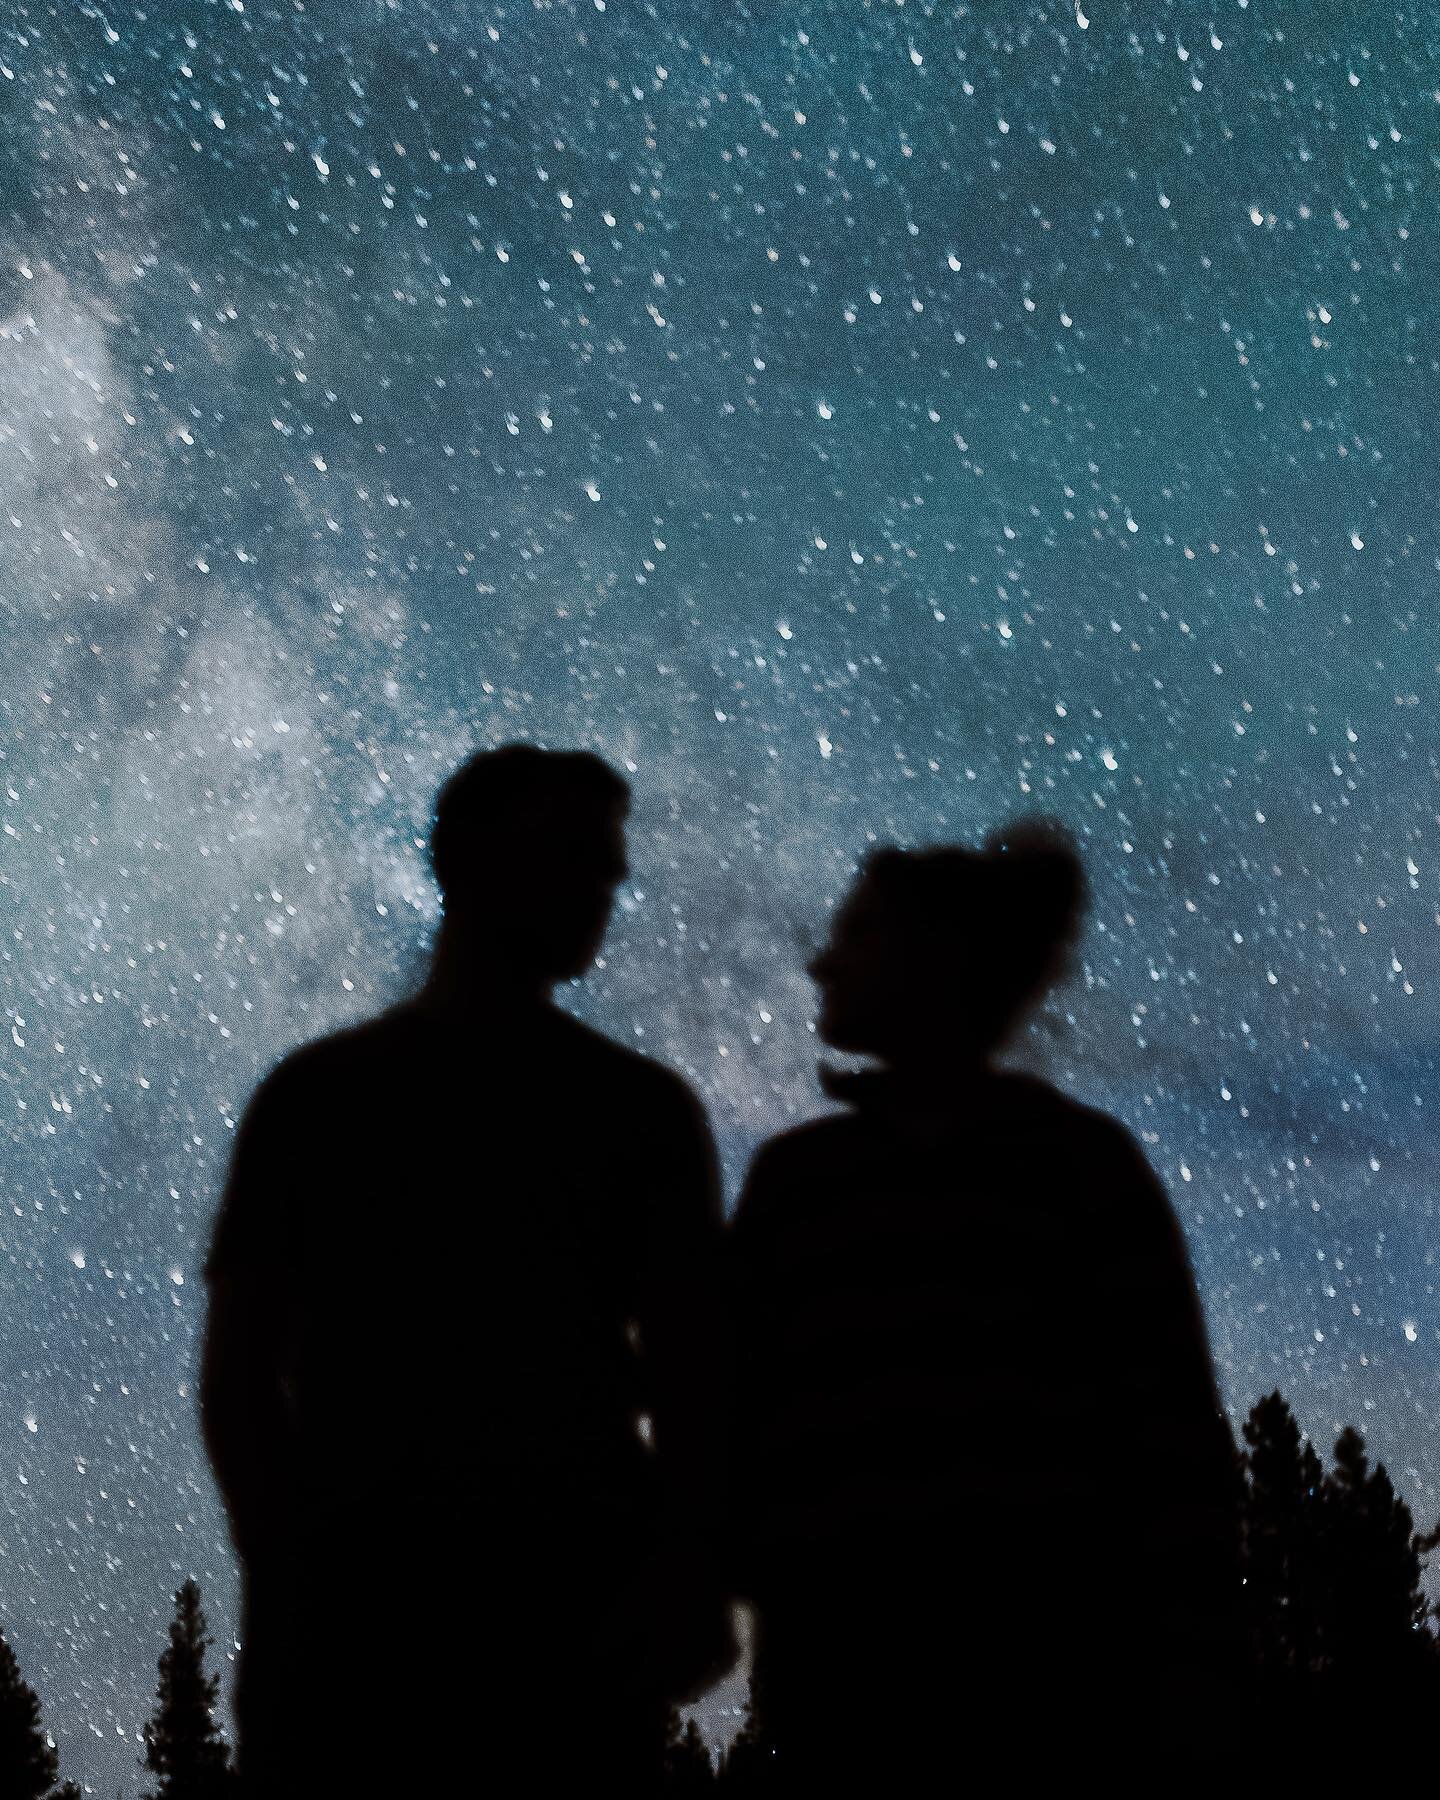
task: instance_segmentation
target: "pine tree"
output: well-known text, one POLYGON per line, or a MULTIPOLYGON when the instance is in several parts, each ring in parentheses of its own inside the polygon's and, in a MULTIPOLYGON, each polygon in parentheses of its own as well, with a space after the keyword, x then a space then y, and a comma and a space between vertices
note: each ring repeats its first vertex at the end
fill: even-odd
POLYGON ((176 1594, 175 1616, 169 1629, 169 1646, 160 1656, 157 1712, 145 1726, 145 1766, 160 1778, 157 1790, 143 1800, 217 1800, 234 1792, 228 1747, 221 1738, 214 1717, 220 1681, 205 1672, 204 1660, 209 1644, 197 1583, 189 1579, 176 1594))
POLYGON ((664 1770, 664 1789, 666 1796, 688 1797, 710 1794, 715 1788, 715 1774, 709 1751, 694 1719, 688 1719, 682 1728, 678 1711, 672 1707, 668 1722, 664 1770))
POLYGON ((1426 1625, 1431 1611, 1421 1586, 1425 1552, 1440 1545, 1440 1529, 1432 1539, 1417 1535, 1408 1506, 1396 1493, 1382 1464, 1371 1469, 1360 1432, 1348 1426, 1336 1441, 1334 1470, 1326 1472, 1278 1391, 1257 1403, 1246 1424, 1242 1510, 1246 1606, 1256 1664, 1262 1675, 1323 1676, 1353 1682, 1440 1674, 1440 1647, 1426 1625))
POLYGON ((1322 1657, 1320 1623, 1323 1527, 1323 1468, 1312 1446, 1303 1438, 1287 1403, 1277 1391, 1257 1402, 1244 1426, 1245 1439, 1242 1550, 1247 1616, 1254 1660, 1264 1674, 1303 1674, 1318 1671, 1322 1657))
POLYGON ((742 1800, 746 1796, 768 1791, 774 1776, 774 1749, 764 1729, 762 1712, 758 1698, 756 1677, 751 1675, 744 1719, 741 1729, 722 1756, 717 1787, 727 1799, 742 1800))
POLYGON ((39 1800, 50 1791, 58 1770, 58 1755, 48 1742, 42 1728, 39 1701, 33 1689, 23 1680, 15 1654, 0 1632, 0 1794, 7 1800, 39 1800))
POLYGON ((1430 1543, 1416 1534, 1409 1507, 1396 1493, 1383 1464, 1370 1469, 1362 1434, 1348 1426, 1335 1443, 1335 1467, 1325 1480, 1327 1595, 1324 1650, 1328 1669, 1345 1679, 1393 1679, 1421 1671, 1434 1658, 1435 1641, 1425 1627, 1430 1608, 1420 1584, 1425 1566, 1421 1553, 1430 1543))

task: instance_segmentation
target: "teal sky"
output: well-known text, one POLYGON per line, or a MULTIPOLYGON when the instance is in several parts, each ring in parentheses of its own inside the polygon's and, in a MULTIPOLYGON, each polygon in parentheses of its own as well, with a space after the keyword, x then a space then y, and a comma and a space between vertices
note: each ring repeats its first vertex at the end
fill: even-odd
MULTIPOLYGON (((196 1576, 223 1651, 234 1632, 234 1566, 194 1423, 200 1267, 234 1123, 259 1074, 290 1045, 398 997, 421 965, 436 906, 422 851, 430 796, 471 747, 514 739, 597 748, 633 780, 632 871, 603 961, 573 1004, 691 1076, 711 1111, 733 1185, 757 1141, 819 1107, 804 959, 867 844, 971 840, 1015 813, 1054 812, 1080 836, 1095 897, 1081 967, 1019 1054, 1137 1130, 1186 1227, 1231 1408, 1280 1385, 1319 1442, 1355 1421, 1427 1522, 1440 1512, 1435 1134, 1440 830, 1435 453, 1440 46, 1428 11, 1270 4, 637 4, 18 5, 0 33, 0 702, 3 1217, 0 1239, 0 1617, 61 1745, 63 1773, 130 1794, 172 1590, 196 1576)), ((445 1254, 415 1207, 396 1203, 396 1267, 445 1254)))

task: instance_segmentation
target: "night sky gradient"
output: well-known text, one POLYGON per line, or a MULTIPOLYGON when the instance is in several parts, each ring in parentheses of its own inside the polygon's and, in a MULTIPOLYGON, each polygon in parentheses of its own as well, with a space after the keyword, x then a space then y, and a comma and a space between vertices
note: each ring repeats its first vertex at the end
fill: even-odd
MULTIPOLYGON (((223 1651, 234 1643, 234 1564, 195 1423, 202 1262, 235 1122, 259 1075, 290 1045, 388 1004, 418 977, 437 910, 423 848, 432 793, 472 747, 517 739, 598 749, 633 780, 632 869, 600 968, 572 1000, 588 1019, 687 1072, 710 1108, 733 1186, 758 1140, 819 1108, 806 955, 870 842, 973 841, 1014 813, 1053 812, 1079 834, 1095 898, 1079 968, 1021 1047, 1024 1059, 1137 1130, 1186 1227, 1232 1411, 1279 1384, 1322 1445, 1354 1420, 1425 1521, 1440 1513, 1435 1123, 1440 935, 1436 472, 1440 42, 1433 8, 1233 0, 981 5, 707 0, 398 4, 209 0, 25 4, 0 23, 0 969, 5 994, 0 1272, 0 1616, 62 1749, 62 1774, 131 1794, 173 1590, 195 1575, 223 1651)), ((447 1256, 446 1196, 395 1196, 394 1281, 447 1256)), ((478 1541, 437 1545, 438 1563, 486 1554, 478 1541)))

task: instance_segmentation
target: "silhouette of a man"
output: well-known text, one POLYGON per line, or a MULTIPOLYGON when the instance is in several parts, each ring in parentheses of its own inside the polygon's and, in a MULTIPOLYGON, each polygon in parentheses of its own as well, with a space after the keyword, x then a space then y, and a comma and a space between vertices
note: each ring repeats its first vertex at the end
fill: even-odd
POLYGON ((702 1580, 721 1369, 715 1264, 721 1213, 713 1145, 701 1109, 679 1079, 555 1009, 550 989, 592 964, 622 876, 627 786, 596 757, 513 746, 476 756, 442 790, 431 843, 445 911, 429 981, 417 996, 374 1021, 295 1051, 260 1086, 242 1122, 207 1269, 211 1300, 202 1382, 203 1427, 246 1577, 238 1708, 242 1773, 254 1794, 420 1791, 476 1774, 531 1793, 614 1777, 639 1794, 656 1781, 665 1702, 717 1673, 728 1651, 718 1592, 702 1580))

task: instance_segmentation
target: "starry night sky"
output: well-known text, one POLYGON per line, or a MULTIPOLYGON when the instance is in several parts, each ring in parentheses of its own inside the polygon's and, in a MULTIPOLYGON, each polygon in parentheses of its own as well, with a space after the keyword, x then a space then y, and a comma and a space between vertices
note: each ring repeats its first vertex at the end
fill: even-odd
MULTIPOLYGON (((173 1589, 194 1574, 223 1652, 234 1634, 234 1568, 194 1419, 202 1260, 235 1121, 260 1073, 290 1045, 398 998, 421 970, 437 907, 423 848, 432 793, 471 747, 517 739, 598 749, 633 779, 632 869, 600 968, 567 1004, 688 1073, 709 1105, 733 1185, 761 1137, 819 1108, 805 958, 869 842, 971 841, 1016 812, 1054 812, 1079 834, 1096 898, 1079 969, 1019 1053, 1138 1131, 1186 1226, 1231 1409, 1279 1384, 1319 1441, 1356 1421, 1427 1523, 1440 1509, 1435 1217, 1440 764, 1435 486, 1440 50, 1430 9, 1227 1, 954 4, 770 1, 24 3, 0 27, 0 957, 4 994, 0 1377, 0 1616, 74 1777, 130 1793, 173 1589)), ((396 1280, 446 1253, 442 1219, 396 1199, 396 1280)))

